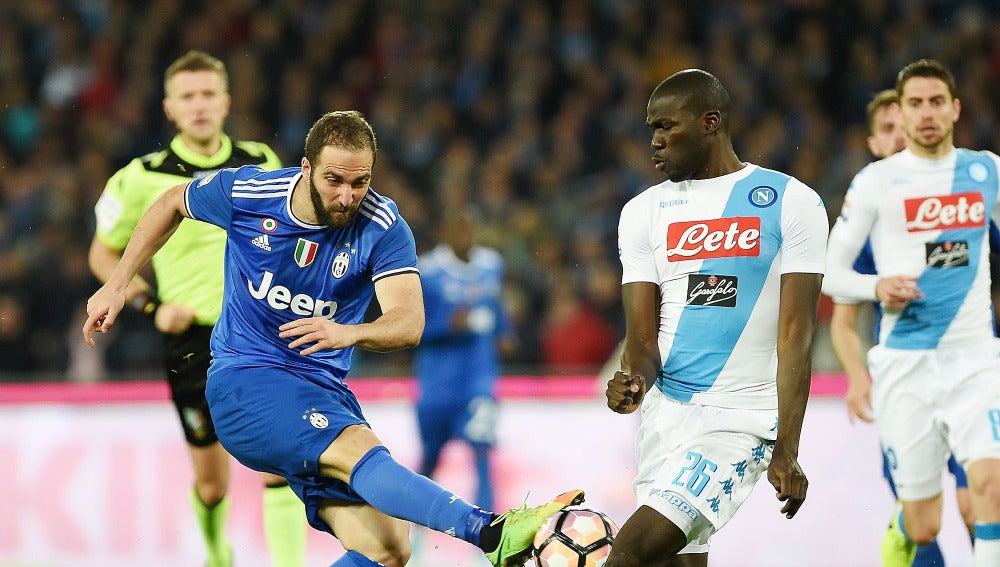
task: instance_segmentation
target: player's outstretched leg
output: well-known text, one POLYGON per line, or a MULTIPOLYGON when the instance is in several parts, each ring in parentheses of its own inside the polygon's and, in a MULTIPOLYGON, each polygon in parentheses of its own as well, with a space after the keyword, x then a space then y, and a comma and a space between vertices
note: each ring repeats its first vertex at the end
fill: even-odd
POLYGON ((482 528, 480 547, 487 551, 495 540, 497 543, 495 549, 486 552, 486 557, 496 567, 506 567, 521 566, 529 557, 534 536, 547 518, 566 507, 579 504, 584 501, 584 491, 574 490, 562 494, 546 504, 532 508, 513 509, 497 517, 487 526, 482 528))
POLYGON ((883 538, 881 552, 883 567, 912 567, 916 554, 916 544, 906 535, 903 525, 903 513, 901 507, 897 507, 891 523, 883 538))

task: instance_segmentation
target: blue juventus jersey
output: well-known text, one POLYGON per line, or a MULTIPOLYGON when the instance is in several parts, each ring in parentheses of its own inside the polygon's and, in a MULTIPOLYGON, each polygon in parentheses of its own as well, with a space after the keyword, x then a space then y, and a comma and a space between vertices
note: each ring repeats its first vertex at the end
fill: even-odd
POLYGON ((501 303, 503 275, 503 262, 501 256, 493 250, 481 247, 472 248, 468 264, 459 259, 448 246, 441 245, 420 257, 419 263, 426 315, 424 335, 415 355, 415 375, 421 384, 421 403, 450 405, 457 401, 467 401, 479 396, 492 396, 493 385, 500 371, 497 342, 500 337, 509 331, 510 324, 501 303), (468 311, 466 329, 453 329, 451 320, 460 309, 468 311))
POLYGON ((315 316, 324 317, 344 325, 360 324, 373 297, 375 280, 398 273, 417 273, 415 245, 411 229, 399 215, 395 202, 369 189, 352 224, 342 230, 308 224, 291 215, 291 194, 302 173, 299 167, 267 172, 253 165, 234 169, 224 169, 214 176, 189 184, 184 197, 191 217, 223 227, 228 233, 222 313, 213 333, 212 348, 215 363, 249 365, 279 364, 309 369, 322 368, 341 381, 349 369, 353 347, 341 350, 324 350, 305 357, 287 346, 292 340, 278 337, 278 326, 290 321, 315 316))

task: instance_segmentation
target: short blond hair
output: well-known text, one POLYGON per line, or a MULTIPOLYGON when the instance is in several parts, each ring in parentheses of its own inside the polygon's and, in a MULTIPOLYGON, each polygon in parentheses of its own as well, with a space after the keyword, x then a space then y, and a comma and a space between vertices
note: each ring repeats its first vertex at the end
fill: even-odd
POLYGON ((172 77, 181 72, 196 71, 212 71, 218 74, 222 81, 224 91, 228 91, 228 75, 224 63, 220 60, 204 52, 196 50, 191 50, 173 62, 166 70, 164 76, 164 93, 167 90, 166 85, 172 77))
POLYGON ((875 115, 878 110, 895 104, 899 104, 899 95, 895 89, 885 89, 876 94, 867 106, 867 122, 869 134, 875 135, 875 115))

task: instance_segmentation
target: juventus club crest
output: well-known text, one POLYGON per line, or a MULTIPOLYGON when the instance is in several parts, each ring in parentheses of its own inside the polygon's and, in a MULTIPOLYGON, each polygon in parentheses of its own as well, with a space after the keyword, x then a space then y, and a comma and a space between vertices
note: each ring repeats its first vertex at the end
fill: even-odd
POLYGON ((317 254, 318 248, 318 243, 303 238, 299 238, 294 251, 294 258, 297 265, 301 268, 307 267, 313 262, 317 254))
POLYGON ((349 252, 345 250, 337 254, 332 264, 331 271, 334 278, 339 279, 343 277, 347 272, 350 260, 350 256, 349 252))

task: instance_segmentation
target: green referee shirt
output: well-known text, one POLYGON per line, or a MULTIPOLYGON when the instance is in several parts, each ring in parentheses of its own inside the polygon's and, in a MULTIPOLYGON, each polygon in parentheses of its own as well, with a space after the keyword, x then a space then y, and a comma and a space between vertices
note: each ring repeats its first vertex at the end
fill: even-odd
MULTIPOLYGON (((269 170, 280 169, 281 162, 273 150, 263 143, 246 141, 233 142, 223 134, 221 147, 213 156, 205 156, 188 149, 177 135, 171 142, 169 148, 134 159, 111 177, 95 207, 97 226, 96 236, 106 246, 118 250, 125 248, 140 218, 150 205, 168 189, 178 184, 205 177, 222 168, 256 165, 269 170)), ((225 231, 211 224, 184 219, 175 233, 152 259, 158 297, 161 302, 186 304, 196 310, 195 324, 214 325, 220 315, 223 286, 223 265, 226 237, 225 231)))

